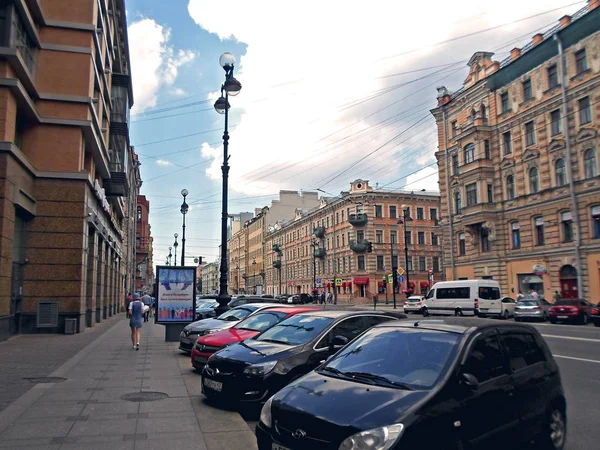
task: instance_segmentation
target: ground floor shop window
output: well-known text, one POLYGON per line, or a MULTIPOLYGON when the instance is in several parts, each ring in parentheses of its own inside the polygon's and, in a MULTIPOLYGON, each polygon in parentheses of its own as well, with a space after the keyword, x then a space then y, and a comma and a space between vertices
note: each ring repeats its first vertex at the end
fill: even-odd
POLYGON ((544 282, 543 278, 537 275, 533 274, 519 274, 518 279, 519 293, 522 294, 525 298, 544 297, 544 282))

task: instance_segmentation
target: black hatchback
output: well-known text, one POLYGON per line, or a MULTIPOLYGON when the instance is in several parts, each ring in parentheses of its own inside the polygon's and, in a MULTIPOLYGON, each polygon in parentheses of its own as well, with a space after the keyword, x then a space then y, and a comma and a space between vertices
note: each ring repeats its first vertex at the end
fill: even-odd
POLYGON ((532 326, 469 318, 447 318, 439 320, 424 320, 419 322, 397 321, 384 323, 369 330, 315 370, 278 392, 264 404, 256 431, 259 450, 345 449, 433 449, 456 450, 462 449, 515 448, 534 441, 542 448, 557 450, 564 448, 566 436, 566 402, 557 365, 539 332, 532 326))
POLYGON ((361 311, 322 310, 295 315, 281 322, 254 338, 227 347, 215 353, 209 360, 202 373, 202 391, 207 398, 222 399, 245 402, 262 402, 292 381, 304 375, 320 365, 329 357, 349 342, 369 328, 380 323, 407 316, 403 314, 361 311))

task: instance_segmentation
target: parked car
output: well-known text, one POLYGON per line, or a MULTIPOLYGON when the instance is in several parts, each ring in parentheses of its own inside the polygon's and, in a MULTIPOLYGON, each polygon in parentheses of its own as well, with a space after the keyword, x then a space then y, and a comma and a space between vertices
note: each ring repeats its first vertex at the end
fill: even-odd
POLYGON ((514 317, 514 313, 516 305, 516 301, 513 299, 509 297, 503 297, 501 303, 501 318, 506 319, 510 317, 514 317))
POLYGON ((523 448, 533 440, 543 449, 563 450, 566 437, 566 402, 558 367, 544 340, 534 326, 472 318, 446 318, 419 322, 391 321, 375 326, 315 370, 284 388, 263 405, 256 431, 259 450, 274 449, 449 449, 523 448))
POLYGON ((254 337, 281 321, 296 314, 317 310, 315 308, 301 307, 282 307, 267 308, 259 311, 230 328, 200 337, 194 346, 191 353, 191 361, 194 368, 201 370, 204 366, 209 358, 216 352, 229 345, 254 337))
POLYGON ((592 306, 590 314, 590 318, 596 327, 600 327, 600 302, 598 305, 592 306))
POLYGON ((541 320, 543 322, 547 321, 549 314, 550 305, 545 299, 524 299, 517 302, 515 306, 514 315, 516 321, 521 321, 529 319, 541 320))
POLYGON ((307 294, 304 293, 300 294, 295 294, 290 296, 286 298, 285 302, 289 304, 304 304, 313 303, 314 300, 312 296, 311 296, 307 294))
POLYGON ((195 320, 199 320, 216 316, 215 310, 219 305, 218 301, 214 299, 204 299, 199 301, 197 299, 196 305, 196 309, 195 320))
POLYGON ((249 304, 234 308, 226 312, 215 318, 203 319, 186 325, 180 334, 180 342, 179 349, 186 353, 191 353, 193 347, 199 337, 232 327, 247 317, 265 308, 275 306, 275 305, 264 304, 249 304))
POLYGON ((245 402, 262 402, 288 384, 317 367, 333 354, 364 331, 376 324, 406 316, 402 314, 382 312, 327 310, 322 310, 295 315, 275 325, 254 338, 227 347, 215 353, 208 361, 202 373, 202 391, 206 397, 214 399, 224 399, 245 402))
POLYGON ((407 299, 404 305, 404 312, 408 314, 409 313, 422 313, 425 305, 424 298, 426 297, 422 296, 411 296, 407 298, 407 299))
POLYGON ((251 295, 243 295, 245 296, 232 297, 232 300, 227 305, 232 308, 250 303, 280 303, 273 298, 259 296, 251 295))
POLYGON ((425 298, 426 306, 422 309, 424 317, 431 314, 442 315, 469 316, 474 315, 483 317, 488 316, 501 316, 508 319, 510 312, 504 306, 498 281, 493 280, 476 279, 467 280, 436 282, 425 298))
POLYGON ((556 324, 558 322, 575 322, 581 324, 587 324, 591 315, 592 305, 585 300, 575 299, 562 299, 557 301, 550 307, 549 314, 550 323, 556 324))
POLYGON ((279 301, 281 303, 287 303, 287 299, 291 296, 287 294, 283 294, 275 297, 275 299, 279 301))

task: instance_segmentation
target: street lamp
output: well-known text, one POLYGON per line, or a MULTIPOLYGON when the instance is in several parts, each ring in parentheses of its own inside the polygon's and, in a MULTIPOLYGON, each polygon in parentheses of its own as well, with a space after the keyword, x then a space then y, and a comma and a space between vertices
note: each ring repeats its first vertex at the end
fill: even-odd
POLYGON ((316 281, 316 253, 319 246, 320 241, 317 239, 311 239, 311 245, 313 248, 313 295, 317 296, 316 295, 317 290, 316 281))
POLYGON ((231 53, 227 52, 221 55, 219 62, 225 72, 225 81, 221 87, 221 95, 217 100, 214 105, 215 110, 219 113, 224 115, 223 153, 222 176, 223 180, 222 193, 221 253, 219 292, 219 298, 222 299, 221 306, 225 308, 226 300, 228 298, 227 275, 228 266, 227 259, 227 237, 228 213, 228 174, 229 170, 228 159, 228 143, 229 139, 228 126, 228 113, 230 106, 228 99, 229 95, 236 96, 241 91, 241 83, 233 77, 233 72, 236 61, 234 57, 231 53))
MULTIPOLYGON (((403 224, 404 232, 404 244, 405 260, 405 264, 406 268, 405 268, 407 292, 410 288, 410 278, 409 274, 410 270, 408 262, 409 262, 408 248, 407 235, 407 222, 412 221, 412 219, 410 216, 410 207, 407 205, 402 205, 403 214, 403 218, 398 221, 399 224, 403 224)), ((408 292, 407 295, 408 298, 408 292)))
POLYGON ((256 287, 256 278, 255 280, 256 274, 256 267, 257 263, 255 258, 253 258, 253 264, 252 262, 253 268, 253 286, 254 294, 256 295, 257 292, 256 287))
POLYGON ((185 219, 186 215, 189 209, 189 205, 186 203, 186 199, 188 192, 185 188, 180 192, 183 197, 183 202, 181 206, 180 211, 183 215, 182 236, 182 241, 181 262, 181 266, 185 266, 185 228, 186 230, 185 219))
POLYGON ((239 265, 236 265, 236 294, 239 294, 239 265))
POLYGON ((172 247, 169 247, 168 264, 166 265, 171 265, 172 255, 172 247))
POLYGON ((174 266, 177 266, 177 249, 178 245, 179 245, 177 241, 178 235, 176 232, 174 235, 175 240, 173 245, 174 247, 174 266))

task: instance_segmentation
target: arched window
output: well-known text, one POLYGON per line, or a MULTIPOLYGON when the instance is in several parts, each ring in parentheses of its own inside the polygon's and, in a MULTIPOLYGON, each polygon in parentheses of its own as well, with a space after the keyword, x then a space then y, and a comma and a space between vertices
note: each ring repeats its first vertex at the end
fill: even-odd
POLYGON ((594 149, 590 148, 584 152, 584 168, 585 178, 587 179, 595 177, 598 175, 597 166, 596 154, 594 149))
POLYGON ((459 214, 462 208, 462 200, 460 192, 456 191, 458 192, 455 192, 455 212, 459 214))
POLYGON ((475 120, 477 116, 476 111, 475 109, 472 109, 471 114, 471 120, 475 120))
POLYGON ((486 118, 486 110, 485 105, 482 105, 481 108, 481 118, 485 120, 486 118))
POLYGON ((506 177, 506 188, 507 196, 508 200, 513 200, 515 197, 515 193, 514 176, 510 175, 506 177))
POLYGON ((139 223, 142 219, 142 209, 139 205, 137 208, 137 220, 139 223))
POLYGON ((538 192, 539 190, 539 179, 538 168, 534 167, 530 169, 529 174, 529 183, 530 193, 533 194, 538 192))
POLYGON ((564 186, 566 183, 566 173, 565 162, 563 158, 559 159, 555 162, 555 181, 557 186, 564 186))
POLYGON ((475 147, 473 143, 468 143, 464 148, 464 164, 468 164, 474 161, 475 159, 475 147))

